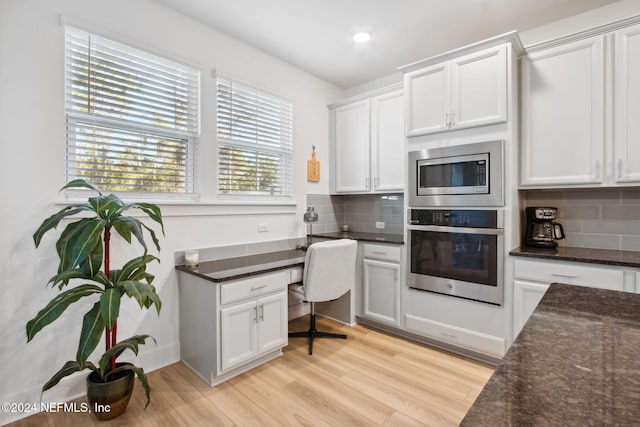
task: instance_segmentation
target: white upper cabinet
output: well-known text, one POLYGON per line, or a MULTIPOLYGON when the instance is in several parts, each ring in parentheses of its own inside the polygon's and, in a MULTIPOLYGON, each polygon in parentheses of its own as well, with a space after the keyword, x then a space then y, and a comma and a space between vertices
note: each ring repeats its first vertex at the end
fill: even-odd
POLYGON ((339 193, 392 192, 402 191, 404 187, 404 94, 402 90, 382 90, 380 94, 342 103, 337 106, 331 106, 334 126, 333 135, 333 161, 331 161, 334 192, 339 193))
POLYGON ((632 27, 620 30, 615 33, 615 119, 614 136, 615 134, 614 161, 615 183, 640 183, 640 24, 632 27))
POLYGON ((580 184, 600 184, 603 178, 603 96, 604 92, 602 40, 599 36, 528 55, 522 58, 522 117, 521 185, 580 184))
POLYGON ((569 42, 557 40, 528 49, 529 53, 521 59, 522 85, 522 117, 521 188, 626 186, 640 183, 640 97, 640 24, 612 31, 602 27, 585 34, 572 35, 569 42))
POLYGON ((342 106, 335 109, 335 188, 336 192, 364 192, 369 190, 370 134, 369 117, 369 101, 365 100, 342 106))
POLYGON ((507 77, 506 44, 461 57, 451 61, 451 106, 450 129, 457 129, 507 122, 507 77))
POLYGON ((404 76, 406 92, 406 129, 408 137, 499 123, 507 121, 507 44, 502 44, 454 58, 450 60, 408 72, 404 76))
POLYGON ((371 98, 371 143, 373 191, 395 191, 404 189, 405 172, 404 145, 404 100, 403 91, 400 90, 371 98))
POLYGON ((407 136, 415 136, 425 134, 442 132, 449 129, 450 99, 450 68, 448 62, 409 73, 404 78, 407 96, 406 103, 407 108, 406 121, 407 136))

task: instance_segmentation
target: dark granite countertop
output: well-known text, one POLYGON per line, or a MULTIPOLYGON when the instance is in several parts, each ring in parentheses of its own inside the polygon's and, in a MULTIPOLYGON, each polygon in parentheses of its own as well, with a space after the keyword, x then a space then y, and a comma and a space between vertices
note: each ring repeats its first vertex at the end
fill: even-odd
MULTIPOLYGON (((299 249, 288 250, 210 261, 200 262, 198 266, 194 268, 178 265, 176 269, 205 279, 214 282, 220 282, 238 279, 288 268, 304 266, 305 252, 299 249)), ((404 243, 402 235, 352 232, 345 233, 340 232, 314 234, 313 237, 333 239, 347 238, 360 241, 368 241, 401 245, 404 243)))
POLYGON ((561 284, 552 284, 462 422, 463 426, 572 426, 639 425, 640 418, 640 295, 630 293, 561 284))
POLYGON ((572 247, 558 247, 553 249, 522 247, 518 247, 509 252, 510 255, 515 256, 546 259, 570 261, 631 267, 636 268, 640 268, 640 252, 636 251, 609 250, 572 247))
POLYGON ((319 237, 323 238, 336 239, 347 238, 359 241, 366 241, 391 244, 402 245, 404 244, 404 236, 400 234, 368 233, 364 232, 358 232, 351 231, 347 232, 334 232, 313 234, 314 237, 319 237))
POLYGON ((180 265, 176 266, 176 269, 205 279, 214 282, 220 282, 248 277, 250 276, 304 265, 305 252, 298 249, 287 250, 218 260, 201 262, 198 266, 193 268, 180 265))

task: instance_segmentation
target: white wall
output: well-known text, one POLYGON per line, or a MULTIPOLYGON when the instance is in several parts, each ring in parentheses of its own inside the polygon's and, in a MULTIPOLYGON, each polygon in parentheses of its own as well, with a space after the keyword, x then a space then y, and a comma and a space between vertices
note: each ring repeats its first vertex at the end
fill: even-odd
MULTIPOLYGON (((520 38, 524 46, 535 44, 572 34, 640 14, 640 0, 619 0, 615 2, 596 9, 579 14, 519 33, 520 38)), ((351 97, 381 88, 402 81, 403 77, 401 72, 395 72, 388 75, 345 89, 345 97, 351 97)), ((396 64, 400 67, 407 64, 396 64)))
MULTIPOLYGON (((45 289, 46 282, 56 271, 55 240, 60 230, 47 235, 40 249, 34 249, 32 234, 45 217, 62 207, 56 204, 64 176, 64 40, 60 14, 70 17, 88 30, 197 67, 202 71, 202 118, 201 153, 202 203, 195 206, 164 206, 166 235, 161 241, 161 265, 152 268, 163 304, 160 318, 154 312, 142 313, 132 304, 125 306, 120 323, 120 337, 147 332, 157 338, 158 346, 146 344, 140 362, 148 371, 179 360, 177 281, 173 266, 174 250, 299 237, 305 232, 301 218, 307 193, 328 194, 328 104, 343 98, 343 90, 149 0, 1 0, 0 5, 0 157, 2 164, 0 173, 0 346, 0 402, 39 402, 41 386, 67 361, 75 358, 81 315, 89 307, 79 305, 42 331, 31 343, 26 344, 25 325, 57 292, 45 289), (214 108, 215 82, 211 75, 213 69, 279 94, 294 101, 294 189, 297 205, 292 207, 216 206, 213 186, 215 158, 214 108), (306 161, 309 157, 314 144, 322 167, 320 183, 308 183, 306 179, 306 161), (258 233, 258 222, 268 222, 268 233, 258 233)), ((59 402, 84 393, 83 383, 71 380, 59 385, 45 395, 45 400, 59 402)), ((25 415, 0 413, 0 425, 25 415)), ((118 248, 129 254, 130 248, 118 248)))

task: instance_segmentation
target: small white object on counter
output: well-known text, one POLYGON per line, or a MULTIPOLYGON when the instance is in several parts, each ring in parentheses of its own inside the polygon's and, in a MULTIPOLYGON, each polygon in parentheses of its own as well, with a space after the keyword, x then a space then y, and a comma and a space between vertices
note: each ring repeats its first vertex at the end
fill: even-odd
POLYGON ((198 250, 187 250, 184 255, 185 261, 185 266, 188 267, 196 267, 198 266, 199 258, 199 254, 198 250))

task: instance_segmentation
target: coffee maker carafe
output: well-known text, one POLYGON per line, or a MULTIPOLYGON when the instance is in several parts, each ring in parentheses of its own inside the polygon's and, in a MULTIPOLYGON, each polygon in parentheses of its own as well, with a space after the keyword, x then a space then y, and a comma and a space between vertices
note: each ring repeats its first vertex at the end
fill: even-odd
POLYGON ((525 234, 525 245, 530 247, 553 248, 557 246, 556 240, 563 239, 565 235, 561 224, 554 222, 557 216, 557 208, 549 207, 526 207, 526 218, 527 220, 525 234))

